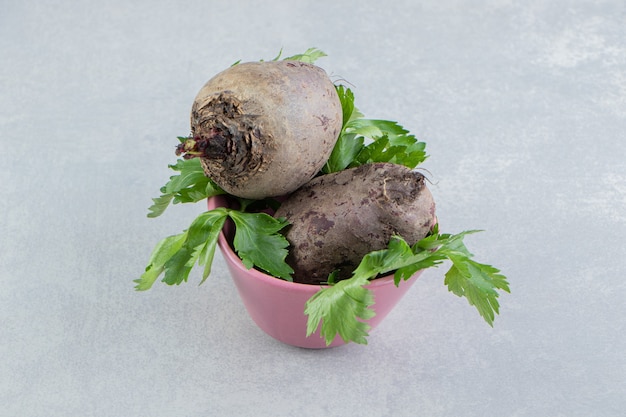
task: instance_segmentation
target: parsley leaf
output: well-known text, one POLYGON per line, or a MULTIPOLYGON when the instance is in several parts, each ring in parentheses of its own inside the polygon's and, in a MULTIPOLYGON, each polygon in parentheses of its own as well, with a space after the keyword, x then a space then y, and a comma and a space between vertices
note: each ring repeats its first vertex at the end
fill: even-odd
POLYGON ((135 288, 140 291, 144 291, 150 289, 158 277, 163 273, 165 264, 174 254, 180 250, 187 236, 186 231, 180 234, 167 237, 160 241, 153 250, 148 265, 140 278, 133 281, 137 284, 135 288))
POLYGON ((344 128, 350 121, 355 119, 362 118, 363 114, 355 107, 354 102, 354 95, 352 91, 342 85, 336 85, 335 87, 341 103, 342 109, 342 128, 344 128))
POLYGON ((244 265, 248 268, 256 266, 272 275, 289 281, 293 280, 291 276, 293 269, 284 261, 288 253, 287 248, 289 243, 285 237, 278 232, 288 224, 285 219, 277 219, 265 213, 246 213, 232 210, 228 213, 236 226, 233 244, 244 265))
POLYGON ((362 114, 354 107, 354 96, 351 90, 339 84, 336 88, 341 104, 343 115, 342 130, 328 160, 321 171, 325 174, 340 171, 346 168, 353 162, 364 147, 364 137, 359 136, 355 133, 347 133, 345 130, 347 124, 355 118, 362 117, 362 114))
POLYGON ((375 303, 371 291, 364 287, 368 279, 361 276, 340 281, 334 285, 323 289, 314 294, 306 303, 305 312, 308 316, 307 329, 307 336, 313 334, 321 322, 320 334, 329 346, 338 333, 346 341, 352 341, 362 344, 367 344, 369 325, 361 320, 366 320, 374 316, 374 312, 369 307, 375 303))
POLYGON ((338 139, 334 147, 328 160, 321 171, 325 174, 341 171, 351 165, 363 148, 364 144, 364 138, 351 133, 343 133, 338 139))
POLYGON ((288 242, 279 231, 288 224, 284 219, 276 219, 266 213, 249 213, 222 207, 199 214, 184 233, 165 238, 157 244, 151 255, 148 266, 139 279, 135 280, 137 290, 148 290, 160 275, 164 275, 162 281, 170 285, 177 285, 188 280, 188 276, 195 265, 204 266, 200 285, 206 280, 210 273, 218 238, 228 216, 236 223, 234 247, 247 268, 258 267, 271 275, 291 281, 292 268, 285 262, 288 242))
POLYGON ((198 158, 190 159, 179 159, 176 164, 168 166, 171 169, 180 173, 170 177, 170 179, 160 190, 161 196, 157 198, 153 198, 153 205, 149 207, 148 217, 152 218, 160 216, 166 209, 170 203, 174 204, 196 202, 212 196, 224 193, 215 183, 206 176, 198 158))
MULTIPOLYGON (((327 56, 327 54, 320 50, 316 48, 308 48, 304 53, 291 56, 283 59, 284 60, 300 61, 307 63, 313 63, 319 58, 327 56)), ((282 52, 281 48, 281 53, 273 60, 278 60, 282 52)))
POLYGON ((364 147, 356 158, 355 164, 358 165, 375 162, 390 162, 406 166, 412 169, 421 163, 426 159, 425 147, 425 143, 419 141, 405 129, 396 122, 384 120, 362 119, 356 119, 348 123, 345 132, 372 138, 372 143, 364 147))
POLYGON ((311 335, 321 324, 320 333, 329 345, 337 334, 345 341, 367 344, 366 337, 370 326, 362 321, 376 314, 369 308, 373 303, 373 297, 370 290, 365 287, 369 281, 380 275, 394 271, 395 284, 399 286, 400 280, 407 280, 418 270, 436 266, 447 260, 452 261, 452 266, 445 276, 444 282, 452 293, 467 298, 469 304, 476 307, 479 313, 489 325, 493 325, 494 315, 499 313, 498 290, 510 292, 506 278, 494 267, 476 262, 463 243, 463 239, 466 235, 477 231, 466 231, 455 235, 439 233, 436 227, 431 234, 411 247, 400 236, 394 236, 386 249, 369 253, 362 260, 353 273, 352 277, 322 289, 307 301, 305 311, 308 316, 307 335, 311 335))
POLYGON ((444 282, 450 291, 460 297, 464 297, 468 300, 469 304, 475 307, 486 322, 492 327, 495 318, 495 314, 499 314, 498 289, 508 292, 510 292, 509 286, 505 276, 499 273, 500 271, 492 266, 478 263, 474 261, 464 254, 450 254, 449 257, 453 264, 449 271, 446 273, 444 282))

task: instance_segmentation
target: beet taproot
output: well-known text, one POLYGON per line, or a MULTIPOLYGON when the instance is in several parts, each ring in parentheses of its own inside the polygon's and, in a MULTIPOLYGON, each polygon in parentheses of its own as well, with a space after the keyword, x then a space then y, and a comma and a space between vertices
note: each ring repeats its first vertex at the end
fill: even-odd
POLYGON ((287 261, 295 272, 293 277, 295 282, 314 284, 326 282, 330 273, 338 269, 337 279, 348 278, 364 256, 369 252, 386 248, 393 234, 399 235, 412 245, 426 236, 435 224, 435 202, 422 174, 400 165, 388 163, 375 163, 316 177, 288 197, 276 212, 275 217, 285 217, 290 223, 285 236, 291 244, 287 261))
POLYGON ((177 155, 185 154, 185 158, 200 157, 206 175, 228 193, 242 198, 261 199, 290 193, 311 179, 318 173, 329 157, 340 133, 342 122, 342 108, 336 89, 324 70, 314 65, 297 61, 241 62, 214 76, 201 88, 194 101, 191 112, 191 136, 177 147, 177 155))

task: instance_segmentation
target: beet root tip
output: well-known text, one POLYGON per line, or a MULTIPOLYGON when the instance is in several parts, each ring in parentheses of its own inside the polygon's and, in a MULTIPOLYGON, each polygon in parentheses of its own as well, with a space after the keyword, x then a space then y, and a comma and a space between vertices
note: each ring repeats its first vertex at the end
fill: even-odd
POLYGON ((181 142, 176 148, 175 152, 177 156, 183 156, 184 159, 189 159, 197 157, 201 158, 222 159, 230 152, 228 138, 217 129, 212 129, 208 136, 203 136, 197 135, 189 138, 181 142))

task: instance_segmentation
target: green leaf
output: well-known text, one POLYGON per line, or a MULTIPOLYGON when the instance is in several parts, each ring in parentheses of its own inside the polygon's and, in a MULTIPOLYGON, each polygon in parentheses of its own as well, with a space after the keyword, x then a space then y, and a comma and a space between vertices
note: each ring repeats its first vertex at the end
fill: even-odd
POLYGON ((492 266, 476 262, 464 255, 452 255, 451 253, 450 258, 454 264, 446 274, 444 282, 450 291, 460 297, 465 297, 470 305, 474 306, 487 323, 492 327, 496 314, 499 314, 498 290, 510 292, 509 286, 505 276, 500 274, 498 269, 492 266))
POLYGON ((180 159, 173 165, 169 165, 169 168, 180 173, 170 177, 169 181, 161 189, 162 196, 153 199, 153 205, 149 207, 148 217, 152 218, 160 216, 167 208, 171 204, 197 202, 212 196, 224 193, 215 183, 206 176, 198 158, 180 159))
POLYGON ((289 242, 279 231, 289 224, 283 219, 277 219, 265 213, 245 213, 238 211, 231 211, 230 216, 236 226, 233 244, 244 265, 248 268, 256 266, 273 276, 292 281, 293 270, 285 261, 288 251, 289 242))
POLYGON ((205 243, 201 246, 201 250, 198 257, 198 264, 205 267, 202 276, 201 285, 207 279, 210 274, 219 235, 222 229, 226 219, 224 216, 223 218, 216 220, 208 235, 205 243))
MULTIPOLYGON (((192 223, 186 232, 187 236, 181 248, 174 254, 170 258, 164 265, 164 276, 163 281, 170 285, 179 284, 187 281, 189 275, 194 265, 198 262, 204 266, 209 259, 212 260, 218 237, 229 211, 225 208, 220 207, 200 214, 192 223), (202 258, 199 256, 203 254, 202 258)), ((203 276, 202 283, 207 278, 203 276)))
POLYGON ((367 338, 370 327, 365 321, 373 317, 374 313, 369 307, 374 304, 373 296, 370 290, 364 287, 367 282, 366 278, 356 276, 349 279, 340 281, 332 286, 323 288, 307 301, 305 308, 305 313, 308 317, 307 328, 307 336, 312 335, 320 326, 320 334, 325 340, 327 345, 331 344, 337 334, 346 342, 351 341, 362 344, 367 344, 367 338))
POLYGON ((364 117, 355 106, 354 101, 354 95, 352 91, 348 88, 342 85, 337 85, 335 86, 342 108, 342 130, 351 120, 356 119, 364 117))
POLYGON ((313 63, 319 58, 327 56, 327 54, 320 50, 316 48, 309 48, 303 53, 284 58, 283 60, 288 60, 299 61, 307 63, 313 63))
POLYGON ((174 194, 169 194, 165 195, 161 195, 160 197, 152 199, 153 203, 149 208, 149 212, 148 217, 152 218, 160 216, 166 209, 169 205, 174 197, 174 194))
POLYGON ((278 61, 281 57, 283 52, 283 48, 282 47, 279 51, 279 52, 276 57, 271 60, 273 61, 278 61))
POLYGON ((392 271, 415 262, 415 255, 406 241, 399 236, 392 236, 389 244, 386 249, 371 252, 365 255, 353 273, 353 276, 363 277, 367 279, 392 271))
POLYGON ((354 96, 351 90, 339 84, 336 89, 338 95, 341 103, 343 116, 342 125, 342 130, 328 160, 321 171, 326 174, 340 171, 348 167, 356 158, 363 148, 364 144, 364 138, 354 133, 346 133, 345 128, 348 123, 355 118, 362 117, 362 114, 354 107, 354 96))
POLYGON ((343 170, 353 163, 358 155, 362 150, 364 141, 364 137, 358 137, 354 134, 345 134, 340 135, 333 149, 329 158, 323 168, 322 172, 326 174, 336 172, 343 170))
POLYGON ((184 245, 164 264, 164 278, 161 280, 169 285, 177 285, 187 281, 189 275, 194 265, 190 264, 189 260, 193 254, 193 248, 184 245))
POLYGON ((186 231, 180 234, 167 237, 160 241, 153 250, 148 265, 140 278, 134 281, 137 285, 135 286, 136 290, 143 291, 150 289, 160 274, 163 272, 165 263, 181 248, 187 236, 186 231))
POLYGON ((202 283, 210 272, 210 266, 213 259, 218 237, 228 213, 228 209, 222 208, 218 208, 199 214, 187 230, 180 234, 168 237, 159 242, 153 251, 145 271, 139 279, 135 280, 137 290, 148 290, 160 275, 164 275, 162 281, 170 285, 178 284, 187 281, 190 272, 196 263, 205 266, 202 283))
POLYGON ((179 159, 176 164, 167 166, 172 170, 180 172, 180 174, 170 177, 170 181, 166 183, 164 192, 170 194, 194 185, 200 182, 204 185, 208 179, 205 175, 201 166, 200 159, 196 158, 190 159, 179 159))
POLYGON ((226 208, 217 208, 200 215, 191 225, 188 231, 189 236, 186 242, 187 247, 191 250, 191 254, 186 263, 188 267, 193 267, 196 263, 201 266, 205 266, 200 284, 204 282, 210 273, 218 238, 229 212, 226 208))
POLYGON ((345 132, 363 136, 370 139, 371 143, 364 147, 359 155, 357 155, 356 160, 353 166, 369 163, 378 162, 390 162, 406 166, 412 169, 424 161, 427 157, 425 150, 425 143, 419 141, 405 129, 396 122, 384 120, 366 119, 354 119, 346 127, 345 132))

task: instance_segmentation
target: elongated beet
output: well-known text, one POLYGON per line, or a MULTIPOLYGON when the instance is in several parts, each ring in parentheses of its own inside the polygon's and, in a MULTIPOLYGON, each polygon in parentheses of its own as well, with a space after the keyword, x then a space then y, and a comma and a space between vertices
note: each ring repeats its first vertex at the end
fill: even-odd
POLYGON ((409 244, 414 244, 428 234, 435 222, 435 205, 432 195, 426 185, 424 176, 403 166, 389 163, 376 163, 317 177, 312 180, 290 196, 275 213, 275 217, 285 217, 291 224, 285 235, 291 245, 287 261, 294 270, 294 282, 313 284, 325 282, 332 271, 339 270, 338 279, 348 278, 366 253, 386 248, 393 234, 401 235, 409 244))
POLYGON ((237 64, 211 78, 200 90, 193 103, 191 114, 191 137, 177 148, 177 153, 190 157, 200 157, 205 173, 227 192, 240 197, 258 199, 290 193, 311 179, 318 173, 327 160, 338 137, 342 123, 342 109, 335 87, 323 69, 311 64, 295 61, 269 61, 237 64))

